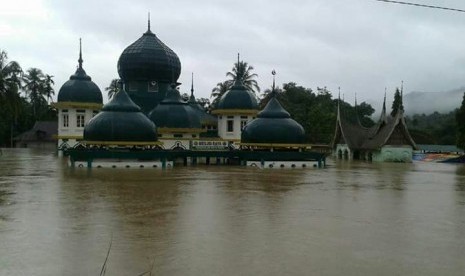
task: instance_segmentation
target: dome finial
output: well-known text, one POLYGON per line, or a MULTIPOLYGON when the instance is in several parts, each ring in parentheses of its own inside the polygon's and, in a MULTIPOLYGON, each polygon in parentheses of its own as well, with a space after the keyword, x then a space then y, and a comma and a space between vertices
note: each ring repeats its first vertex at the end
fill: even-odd
POLYGON ((150 12, 148 12, 148 31, 150 32, 151 31, 150 20, 150 12))
POLYGON ((83 69, 82 68, 82 64, 83 62, 82 55, 82 42, 80 37, 79 42, 79 60, 78 58, 79 68, 83 69))
POLYGON ((192 71, 191 82, 191 98, 193 96, 194 92, 194 82, 193 73, 192 71))
POLYGON ((276 95, 275 84, 275 79, 276 71, 273 69, 271 73, 272 73, 273 77, 272 92, 272 96, 275 96, 276 95))

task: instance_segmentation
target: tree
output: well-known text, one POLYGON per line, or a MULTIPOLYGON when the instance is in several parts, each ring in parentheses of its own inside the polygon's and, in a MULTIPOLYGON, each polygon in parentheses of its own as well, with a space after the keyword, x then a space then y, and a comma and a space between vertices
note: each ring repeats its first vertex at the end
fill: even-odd
POLYGON ((108 94, 108 98, 111 99, 117 92, 118 94, 119 89, 119 85, 120 79, 112 79, 109 86, 105 88, 105 92, 106 90, 108 94))
POLYGON ((211 106, 210 101, 208 98, 199 98, 196 100, 199 105, 200 103, 200 107, 201 106, 206 110, 208 110, 210 107, 211 106))
POLYGON ((26 94, 29 98, 33 108, 33 117, 37 117, 39 109, 45 105, 46 107, 47 103, 45 97, 45 92, 44 88, 45 76, 41 70, 37 68, 29 68, 26 73, 23 77, 24 84, 23 88, 26 94))
POLYGON ((220 98, 230 89, 232 85, 232 81, 230 80, 228 80, 223 82, 217 83, 217 84, 212 90, 210 98, 212 98, 213 99, 211 105, 212 107, 216 107, 217 103, 218 103, 220 98))
POLYGON ((231 83, 238 79, 244 84, 244 86, 254 93, 260 92, 260 87, 259 87, 257 82, 254 78, 258 77, 259 76, 251 71, 255 68, 254 67, 250 65, 249 66, 247 62, 238 60, 234 65, 232 69, 232 72, 227 72, 226 75, 227 77, 231 77, 231 83))
POLYGON ((42 87, 43 90, 41 94, 45 96, 47 100, 47 102, 51 102, 52 100, 52 95, 55 95, 54 90, 52 86, 53 85, 55 84, 52 78, 53 78, 53 76, 46 74, 45 74, 42 87))
POLYGON ((462 102, 462 103, 460 107, 456 112, 456 120, 457 136, 456 143, 457 147, 462 148, 460 149, 465 149, 465 92, 464 94, 462 102))
POLYGON ((6 52, 2 50, 0 53, 0 145, 9 140, 11 145, 15 127, 18 121, 18 118, 22 110, 22 102, 19 91, 20 91, 22 70, 19 64, 15 61, 8 61, 8 56, 6 52))
POLYGON ((393 118, 397 113, 399 109, 402 110, 403 110, 402 98, 401 91, 397 87, 396 90, 394 96, 394 100, 392 104, 392 108, 391 115, 393 118))
POLYGON ((0 53, 0 97, 5 97, 8 92, 15 90, 18 92, 21 85, 21 79, 20 75, 22 74, 22 70, 18 63, 15 61, 8 62, 8 57, 6 52, 2 50, 0 53))

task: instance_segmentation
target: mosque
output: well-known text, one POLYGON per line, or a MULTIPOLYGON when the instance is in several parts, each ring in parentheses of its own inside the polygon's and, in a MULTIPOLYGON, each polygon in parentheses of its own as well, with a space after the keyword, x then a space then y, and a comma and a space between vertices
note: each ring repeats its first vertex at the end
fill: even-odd
POLYGON ((183 100, 178 89, 178 81, 181 71, 181 63, 177 54, 160 40, 151 30, 149 20, 147 30, 141 37, 124 49, 118 60, 118 71, 121 81, 119 92, 114 95, 108 103, 103 104, 101 90, 84 71, 81 44, 79 54, 78 67, 75 73, 60 88, 57 101, 54 105, 58 111, 58 133, 57 137, 59 154, 69 156, 71 166, 86 167, 164 168, 181 164, 232 164, 266 168, 292 168, 323 167, 325 163, 325 155, 311 150, 311 146, 305 143, 305 131, 280 104, 274 91, 274 78, 271 98, 263 110, 260 111, 256 96, 244 86, 240 80, 236 80, 230 89, 221 98, 210 114, 195 99, 193 81, 189 100, 183 100))

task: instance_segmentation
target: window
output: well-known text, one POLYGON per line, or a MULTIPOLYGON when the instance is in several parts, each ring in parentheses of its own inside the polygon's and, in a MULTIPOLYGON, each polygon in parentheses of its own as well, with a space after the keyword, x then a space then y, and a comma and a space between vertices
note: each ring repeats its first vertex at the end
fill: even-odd
POLYGON ((76 118, 78 119, 76 121, 77 127, 84 127, 85 121, 85 115, 81 114, 78 114, 76 118))
POLYGON ((63 127, 69 127, 69 115, 67 114, 63 114, 63 127))
POLYGON ((233 132, 234 130, 234 126, 233 128, 234 124, 234 121, 232 120, 227 120, 227 132, 233 132))
POLYGON ((243 129, 248 122, 247 120, 241 120, 241 131, 243 129))

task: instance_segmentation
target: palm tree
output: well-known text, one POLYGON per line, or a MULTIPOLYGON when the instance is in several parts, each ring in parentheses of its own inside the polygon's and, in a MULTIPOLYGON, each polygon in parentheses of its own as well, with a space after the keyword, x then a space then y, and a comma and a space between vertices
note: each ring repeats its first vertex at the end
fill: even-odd
POLYGON ((231 80, 226 80, 226 81, 218 83, 217 84, 212 90, 210 98, 212 98, 213 99, 211 105, 211 107, 215 108, 219 100, 231 87, 233 83, 233 81, 231 80))
POLYGON ((105 92, 106 90, 108 94, 108 98, 111 99, 117 92, 118 94, 119 89, 119 85, 120 79, 113 79, 108 87, 105 88, 105 92))
POLYGON ((19 93, 19 89, 21 85, 21 78, 22 70, 20 66, 16 61, 12 61, 8 62, 8 57, 6 52, 2 50, 0 53, 0 106, 4 107, 9 112, 3 115, 9 114, 12 117, 6 116, 10 119, 4 118, 10 125, 10 143, 12 147, 13 139, 12 141, 14 125, 17 124, 18 118, 22 108, 22 103, 21 98, 19 93))
POLYGON ((21 80, 20 76, 22 72, 22 70, 18 63, 15 61, 8 62, 8 57, 6 52, 2 50, 0 53, 0 97, 5 97, 9 90, 16 90, 17 93, 21 84, 21 80))
POLYGON ((46 95, 47 103, 50 99, 50 103, 52 100, 52 95, 56 94, 54 93, 54 88, 51 86, 55 84, 52 78, 53 78, 53 76, 46 74, 45 75, 43 81, 42 93, 45 97, 46 95))
POLYGON ((26 93, 30 99, 30 101, 33 107, 33 114, 36 118, 38 109, 45 104, 46 106, 46 101, 43 86, 44 88, 44 80, 45 76, 41 70, 37 68, 31 68, 27 70, 27 73, 23 77, 24 84, 23 88, 26 93))
POLYGON ((254 93, 260 92, 260 87, 259 87, 257 82, 254 78, 258 77, 258 75, 254 73, 250 72, 255 68, 244 61, 241 61, 238 59, 239 60, 235 63, 233 69, 232 67, 232 72, 227 72, 226 75, 227 77, 231 77, 233 82, 238 79, 244 84, 244 86, 254 93))

